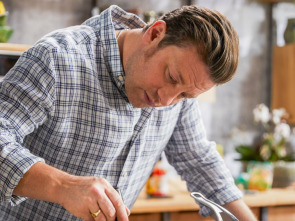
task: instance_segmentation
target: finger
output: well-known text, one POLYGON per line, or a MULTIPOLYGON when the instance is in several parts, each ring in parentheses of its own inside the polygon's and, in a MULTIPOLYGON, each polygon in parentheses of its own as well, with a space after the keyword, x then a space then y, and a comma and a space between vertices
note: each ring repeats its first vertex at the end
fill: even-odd
POLYGON ((101 211, 101 210, 97 202, 93 202, 95 203, 91 203, 88 205, 89 209, 89 213, 95 218, 95 216, 97 216, 101 211))
POLYGON ((128 207, 127 206, 125 207, 126 209, 127 216, 130 216, 130 211, 128 207))
POLYGON ((89 220, 97 220, 102 221, 106 220, 106 219, 105 215, 104 215, 102 210, 100 209, 98 205, 95 207, 98 209, 94 210, 90 210, 89 214, 91 215, 91 219, 89 220))
POLYGON ((106 194, 107 194, 109 199, 110 199, 112 203, 115 208, 116 212, 116 217, 121 221, 128 220, 128 214, 127 216, 126 206, 125 206, 123 201, 121 197, 117 191, 113 188, 109 188, 106 190, 106 194))
POLYGON ((87 221, 106 221, 106 219, 103 213, 101 212, 96 215, 98 216, 93 215, 94 213, 89 212, 88 216, 82 220, 87 221))
POLYGON ((96 199, 89 199, 84 203, 87 205, 88 209, 87 219, 84 219, 88 221, 89 220, 93 221, 100 212, 101 214, 101 211, 96 199))
POLYGON ((91 216, 95 219, 100 213, 102 213, 101 209, 96 209, 98 210, 91 210, 94 212, 90 212, 91 216))
POLYGON ((102 193, 98 199, 98 202, 100 206, 101 210, 108 221, 109 220, 115 220, 116 214, 116 210, 113 204, 109 198, 104 192, 103 195, 102 193))
POLYGON ((102 211, 93 219, 96 221, 107 221, 108 220, 105 215, 104 215, 102 211))

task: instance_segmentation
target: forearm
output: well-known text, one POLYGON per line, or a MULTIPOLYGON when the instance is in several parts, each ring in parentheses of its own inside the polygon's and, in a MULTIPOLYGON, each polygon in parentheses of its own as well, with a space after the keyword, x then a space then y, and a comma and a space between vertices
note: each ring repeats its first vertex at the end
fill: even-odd
POLYGON ((64 172, 39 161, 31 167, 25 174, 13 192, 14 195, 27 197, 39 200, 48 201, 56 203, 60 203, 59 202, 60 191, 64 181, 71 178, 71 175, 64 172))
MULTIPOLYGON (((246 204, 244 202, 242 199, 240 199, 224 205, 224 209, 225 208, 230 211, 233 215, 235 215, 238 220, 241 221, 257 221, 257 219, 246 204)), ((224 220, 226 220, 225 218, 224 220)))

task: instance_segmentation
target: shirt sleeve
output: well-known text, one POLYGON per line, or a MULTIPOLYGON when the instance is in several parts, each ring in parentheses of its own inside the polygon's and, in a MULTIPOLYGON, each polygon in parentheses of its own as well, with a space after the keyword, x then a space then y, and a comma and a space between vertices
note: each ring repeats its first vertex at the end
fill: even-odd
MULTIPOLYGON (((171 138, 165 151, 168 160, 174 167, 183 179, 187 182, 188 190, 191 192, 200 192, 207 198, 221 205, 238 199, 242 197, 242 194, 236 186, 230 172, 225 165, 224 161, 216 149, 216 144, 207 140, 205 130, 201 119, 201 115, 198 107, 198 103, 196 99, 189 99, 184 102, 184 105, 175 129, 171 138)), ((209 209, 201 206, 200 214, 204 216, 210 215, 212 211, 209 209)))
POLYGON ((13 195, 13 191, 25 173, 29 170, 31 166, 40 161, 44 162, 44 159, 34 155, 25 147, 23 142, 26 136, 34 131, 47 120, 48 114, 52 109, 53 105, 55 91, 54 90, 54 74, 51 67, 50 53, 49 53, 46 45, 39 44, 39 45, 26 51, 18 60, 16 64, 7 74, 0 84, 0 202, 8 202, 14 206, 25 200, 26 198, 13 195))

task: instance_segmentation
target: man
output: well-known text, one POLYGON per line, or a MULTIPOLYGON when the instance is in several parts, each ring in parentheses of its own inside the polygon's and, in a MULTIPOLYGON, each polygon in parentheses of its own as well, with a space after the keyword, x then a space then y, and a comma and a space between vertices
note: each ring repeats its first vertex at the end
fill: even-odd
MULTIPOLYGON (((224 83, 231 79, 236 71, 238 60, 238 42, 237 35, 228 21, 218 12, 194 6, 186 7, 169 13, 153 23, 147 26, 136 16, 125 12, 117 6, 112 6, 99 16, 91 18, 80 26, 71 27, 48 34, 22 55, 0 85, 0 152, 0 198, 2 202, 0 208, 0 216, 2 220, 76 220, 80 217, 85 220, 128 220, 130 210, 160 155, 164 150, 169 161, 187 182, 189 190, 201 192, 207 197, 225 206, 242 220, 255 219, 241 199, 241 194, 235 186, 233 181, 221 158, 216 151, 214 143, 207 141, 201 119, 196 97, 216 85, 224 83), (118 191, 122 192, 122 199, 118 191)), ((201 213, 206 216, 211 212, 202 207, 201 213)))

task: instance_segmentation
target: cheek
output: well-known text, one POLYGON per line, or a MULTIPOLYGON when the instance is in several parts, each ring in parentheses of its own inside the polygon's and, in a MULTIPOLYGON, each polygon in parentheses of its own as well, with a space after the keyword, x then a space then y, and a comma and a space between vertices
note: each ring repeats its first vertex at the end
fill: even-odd
POLYGON ((138 80, 144 85, 151 87, 152 86, 156 86, 160 81, 159 76, 160 76, 158 71, 152 66, 145 65, 139 68, 137 73, 139 74, 138 80))
POLYGON ((146 82, 144 83, 148 83, 148 84, 160 87, 164 86, 165 83, 167 83, 167 80, 165 80, 165 74, 163 65, 160 64, 156 62, 152 63, 148 62, 142 70, 142 79, 146 82))
POLYGON ((127 86, 132 87, 139 87, 148 90, 155 88, 163 87, 164 82, 165 84, 164 65, 155 57, 157 56, 147 57, 141 57, 139 53, 135 54, 127 60, 126 64, 126 68, 125 72, 126 76, 126 80, 125 85, 130 84, 127 86))
POLYGON ((147 88, 157 90, 164 87, 165 85, 165 83, 163 79, 162 74, 161 74, 157 72, 151 71, 153 72, 145 72, 145 74, 143 78, 143 82, 146 86, 147 88))

